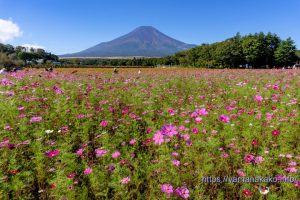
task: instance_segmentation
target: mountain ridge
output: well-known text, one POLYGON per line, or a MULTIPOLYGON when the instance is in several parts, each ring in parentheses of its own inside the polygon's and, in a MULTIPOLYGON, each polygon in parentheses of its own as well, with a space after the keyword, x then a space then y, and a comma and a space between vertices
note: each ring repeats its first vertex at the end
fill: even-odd
POLYGON ((162 57, 174 54, 174 53, 192 48, 196 46, 192 44, 187 44, 185 43, 170 37, 151 26, 140 26, 132 31, 113 40, 107 42, 103 42, 89 48, 85 50, 75 53, 61 55, 60 57, 132 57, 136 56, 143 57, 162 57))

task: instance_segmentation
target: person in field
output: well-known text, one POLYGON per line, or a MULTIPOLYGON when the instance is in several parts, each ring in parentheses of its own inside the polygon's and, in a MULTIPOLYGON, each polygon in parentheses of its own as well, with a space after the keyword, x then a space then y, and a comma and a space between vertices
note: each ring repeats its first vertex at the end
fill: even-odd
POLYGON ((118 72, 117 68, 115 67, 113 71, 114 74, 117 74, 118 72))

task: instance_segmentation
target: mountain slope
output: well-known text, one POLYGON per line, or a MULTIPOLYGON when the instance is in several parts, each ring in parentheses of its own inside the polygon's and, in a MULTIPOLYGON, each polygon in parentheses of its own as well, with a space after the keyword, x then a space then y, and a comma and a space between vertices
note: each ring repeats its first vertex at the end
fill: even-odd
POLYGON ((137 28, 131 32, 125 35, 108 42, 104 42, 92 47, 77 53, 71 54, 67 54, 60 57, 130 57, 135 56, 156 57, 160 57, 164 56, 171 55, 179 51, 186 50, 190 48, 195 47, 195 45, 186 44, 180 41, 174 39, 162 33, 156 29, 150 26, 142 26, 137 28))

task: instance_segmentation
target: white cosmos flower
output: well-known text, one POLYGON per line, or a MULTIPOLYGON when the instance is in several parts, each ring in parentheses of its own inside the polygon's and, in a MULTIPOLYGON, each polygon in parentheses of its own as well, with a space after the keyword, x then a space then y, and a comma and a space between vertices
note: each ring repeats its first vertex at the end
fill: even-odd
POLYGON ((54 130, 45 130, 45 133, 49 134, 54 132, 54 130))
POLYGON ((264 195, 269 193, 269 188, 267 187, 261 186, 260 185, 258 189, 260 193, 264 195))

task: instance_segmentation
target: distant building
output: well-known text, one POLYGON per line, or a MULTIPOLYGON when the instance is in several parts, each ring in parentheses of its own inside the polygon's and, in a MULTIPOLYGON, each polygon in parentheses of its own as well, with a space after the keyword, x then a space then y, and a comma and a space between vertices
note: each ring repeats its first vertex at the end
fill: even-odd
POLYGON ((52 64, 55 65, 61 65, 61 62, 55 61, 53 61, 52 64))

